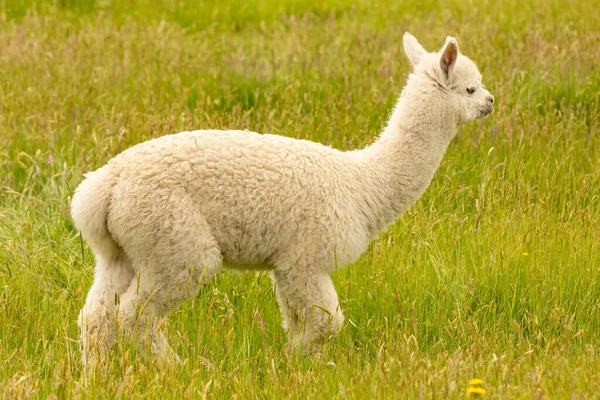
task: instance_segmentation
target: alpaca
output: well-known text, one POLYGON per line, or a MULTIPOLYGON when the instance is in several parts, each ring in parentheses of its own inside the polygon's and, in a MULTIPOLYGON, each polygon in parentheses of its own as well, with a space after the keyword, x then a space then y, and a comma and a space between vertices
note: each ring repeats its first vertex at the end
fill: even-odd
POLYGON ((428 53, 411 34, 404 34, 404 50, 414 69, 381 136, 371 145, 361 150, 343 152, 314 142, 245 131, 193 131, 164 136, 131 147, 94 172, 89 173, 72 196, 72 219, 96 255, 95 278, 79 317, 83 363, 90 367, 104 359, 115 340, 117 321, 127 333, 135 331, 138 340, 143 339, 148 354, 162 361, 179 360, 159 328, 170 311, 192 296, 222 268, 269 271, 289 339, 289 348, 309 352, 317 351, 324 340, 337 334, 345 321, 329 273, 358 259, 373 239, 404 213, 425 191, 459 125, 490 115, 495 100, 483 86, 477 66, 468 58, 460 54, 456 38, 448 37, 440 52, 428 53))

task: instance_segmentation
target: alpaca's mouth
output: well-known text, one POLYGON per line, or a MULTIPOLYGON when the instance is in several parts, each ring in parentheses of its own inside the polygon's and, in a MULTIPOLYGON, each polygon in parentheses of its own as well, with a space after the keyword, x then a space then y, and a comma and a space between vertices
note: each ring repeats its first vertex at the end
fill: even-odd
POLYGON ((478 119, 481 119, 486 117, 494 111, 494 108, 492 104, 486 104, 486 105, 480 108, 479 112, 478 119))

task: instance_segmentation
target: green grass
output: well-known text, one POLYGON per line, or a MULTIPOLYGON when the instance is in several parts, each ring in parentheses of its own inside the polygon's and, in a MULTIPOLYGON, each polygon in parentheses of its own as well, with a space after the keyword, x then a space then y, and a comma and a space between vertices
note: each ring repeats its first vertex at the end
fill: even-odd
POLYGON ((600 392, 600 175, 600 15, 594 0, 445 2, 411 1, 283 0, 200 2, 170 0, 150 8, 144 1, 0 1, 0 381, 1 398, 171 398, 331 398, 465 398, 469 378, 483 378, 488 398, 596 398, 600 392), (430 51, 441 47, 447 34, 456 36, 463 51, 477 62, 498 105, 491 118, 461 128, 427 193, 408 213, 376 241, 358 262, 333 275, 347 319, 343 332, 315 359, 287 358, 286 341, 268 278, 263 274, 221 275, 169 318, 168 338, 185 363, 181 368, 156 368, 151 361, 141 361, 126 339, 115 348, 109 371, 83 386, 75 320, 93 278, 93 255, 74 229, 69 216, 69 200, 83 173, 98 167, 130 145, 167 133, 204 128, 244 128, 318 141, 345 150, 368 144, 381 130, 410 69, 402 50, 402 34, 409 29, 430 51))

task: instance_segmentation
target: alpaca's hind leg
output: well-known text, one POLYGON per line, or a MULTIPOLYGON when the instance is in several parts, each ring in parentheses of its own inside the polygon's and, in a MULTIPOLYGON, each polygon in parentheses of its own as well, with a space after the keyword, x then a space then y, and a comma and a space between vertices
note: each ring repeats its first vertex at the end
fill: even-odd
POLYGON ((136 275, 126 292, 121 298, 118 317, 124 329, 135 332, 143 354, 152 356, 159 360, 178 360, 161 331, 161 327, 169 313, 183 302, 196 294, 200 286, 204 285, 221 269, 222 259, 220 251, 208 225, 199 213, 193 213, 193 205, 180 205, 181 209, 173 209, 171 215, 162 215, 171 222, 169 228, 157 230, 153 233, 153 246, 130 246, 137 249, 150 249, 144 252, 127 251, 132 259, 136 275))
POLYGON ((284 270, 276 269, 270 273, 275 286, 278 301, 284 320, 283 325, 288 334, 291 348, 299 348, 309 353, 318 350, 326 339, 336 336, 343 324, 344 318, 340 308, 336 292, 329 274, 325 272, 298 268, 284 270))
POLYGON ((208 282, 220 268, 222 262, 218 256, 209 261, 205 256, 205 264, 189 264, 189 276, 174 280, 170 277, 142 270, 139 275, 134 278, 129 288, 121 299, 117 318, 125 331, 134 334, 134 338, 144 356, 150 356, 157 361, 178 361, 179 358, 169 345, 162 331, 163 326, 169 313, 186 300, 194 296, 200 286, 208 282))
POLYGON ((127 290, 134 275, 130 262, 124 254, 120 254, 105 258, 98 254, 94 282, 88 293, 86 302, 79 315, 78 322, 80 329, 80 342, 84 366, 88 370, 105 358, 107 353, 114 342, 115 330, 115 319, 116 303, 121 295, 127 290))

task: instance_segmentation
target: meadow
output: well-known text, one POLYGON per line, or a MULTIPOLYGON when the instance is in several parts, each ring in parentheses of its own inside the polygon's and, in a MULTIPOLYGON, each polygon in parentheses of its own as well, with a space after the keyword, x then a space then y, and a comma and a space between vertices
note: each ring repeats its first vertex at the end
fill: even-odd
POLYGON ((469 379, 482 378, 486 398, 520 399, 600 398, 600 16, 595 0, 467 1, 267 0, 204 2, 167 0, 156 4, 139 0, 6 0, 0 2, 0 398, 316 398, 466 398, 469 379), (496 99, 496 111, 489 118, 460 128, 425 196, 371 246, 358 262, 335 273, 334 280, 347 319, 343 331, 315 358, 290 357, 285 352, 286 340, 269 278, 263 274, 221 274, 169 318, 166 330, 170 342, 183 361, 180 367, 158 368, 149 360, 142 360, 127 339, 118 342, 107 370, 83 385, 76 319, 93 277, 94 257, 73 226, 69 213, 70 197, 83 176, 129 146, 157 136, 195 129, 246 129, 318 141, 346 151, 370 144, 382 129, 411 68, 402 48, 402 33, 412 32, 429 51, 439 50, 448 34, 457 37, 461 50, 478 64, 486 85, 496 99))

